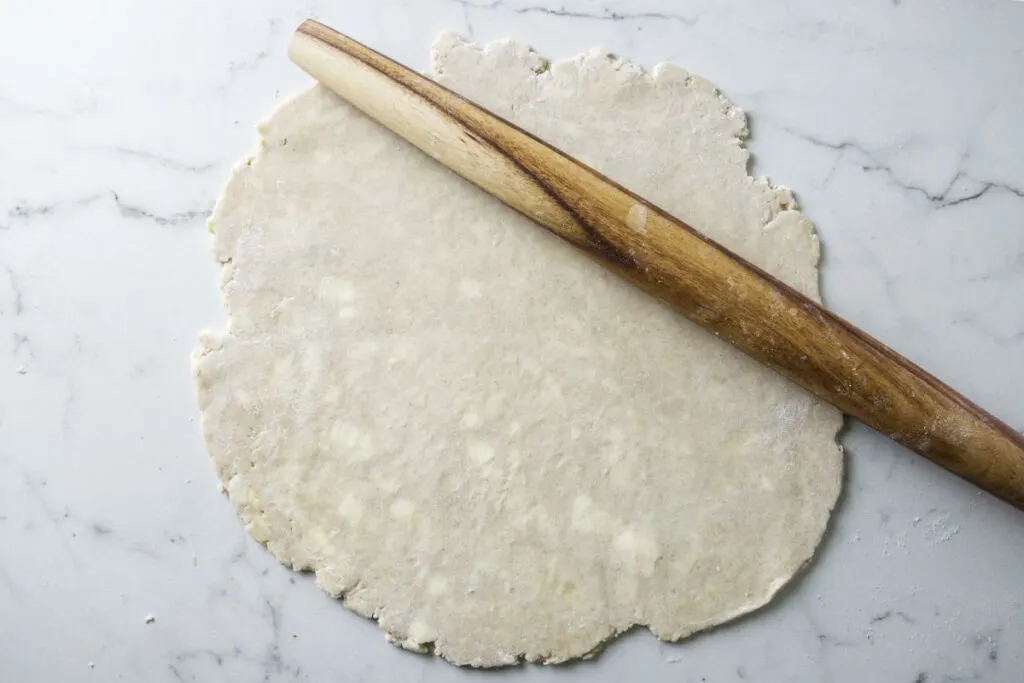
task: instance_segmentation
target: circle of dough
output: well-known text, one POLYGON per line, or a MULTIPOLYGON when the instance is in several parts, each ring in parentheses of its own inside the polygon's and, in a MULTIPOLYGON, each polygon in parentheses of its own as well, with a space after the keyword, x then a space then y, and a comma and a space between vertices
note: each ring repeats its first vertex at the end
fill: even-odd
MULTIPOLYGON (((262 150, 234 171, 210 219, 229 318, 225 332, 205 334, 193 359, 205 436, 218 473, 251 534, 291 568, 315 571, 320 586, 360 614, 377 619, 389 638, 408 649, 431 650, 454 663, 494 667, 522 660, 558 662, 591 654, 610 638, 638 623, 673 641, 761 607, 811 558, 841 487, 840 414, 625 283, 318 87, 289 100, 261 128, 262 150)), ((746 117, 703 79, 662 64, 651 75, 600 50, 551 66, 522 44, 504 40, 481 49, 444 33, 434 45, 434 78, 600 170, 815 299, 819 248, 811 223, 796 211, 790 191, 747 176, 746 117)), ((632 212, 627 223, 642 231, 644 212, 632 212)))

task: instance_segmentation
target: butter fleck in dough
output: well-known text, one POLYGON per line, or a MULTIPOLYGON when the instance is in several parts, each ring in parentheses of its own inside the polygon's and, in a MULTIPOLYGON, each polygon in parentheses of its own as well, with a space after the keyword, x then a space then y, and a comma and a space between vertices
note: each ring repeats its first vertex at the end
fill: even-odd
MULTIPOLYGON (((316 572, 318 584, 358 613, 377 619, 393 642, 465 665, 500 666, 524 659, 559 662, 592 654, 603 642, 638 623, 673 641, 763 606, 811 558, 840 490, 842 455, 835 439, 842 417, 832 409, 633 288, 317 87, 284 104, 261 128, 262 150, 234 171, 210 219, 229 319, 225 331, 204 334, 193 359, 205 436, 219 475, 251 534, 288 566, 316 572)), ((746 118, 705 80, 666 64, 649 74, 600 50, 550 65, 519 42, 500 41, 482 49, 443 33, 433 51, 434 77, 624 184, 815 299, 819 245, 811 223, 795 210, 790 191, 747 176, 746 118)), ((640 206, 623 218, 632 229, 644 232, 647 214, 640 206)))

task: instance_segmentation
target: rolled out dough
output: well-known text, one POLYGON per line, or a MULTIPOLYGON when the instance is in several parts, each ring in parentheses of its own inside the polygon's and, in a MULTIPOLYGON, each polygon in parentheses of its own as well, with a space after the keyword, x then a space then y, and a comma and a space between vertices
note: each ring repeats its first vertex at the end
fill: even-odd
MULTIPOLYGON (((234 170, 211 219, 229 319, 225 332, 205 334, 193 359, 206 440, 217 470, 249 531, 288 566, 315 571, 320 586, 356 612, 377 619, 390 638, 409 649, 430 650, 455 663, 495 667, 524 659, 558 662, 591 654, 606 640, 637 623, 673 641, 763 606, 812 556, 840 490, 842 457, 835 439, 842 417, 832 409, 610 274, 554 237, 456 176, 324 90, 316 87, 283 105, 262 127, 262 150, 234 170)), ((704 80, 671 65, 650 74, 601 50, 550 65, 519 42, 500 41, 482 49, 443 33, 432 53, 436 78, 641 194, 813 298, 817 296, 818 243, 810 222, 795 210, 790 191, 747 176, 746 117, 704 80)))

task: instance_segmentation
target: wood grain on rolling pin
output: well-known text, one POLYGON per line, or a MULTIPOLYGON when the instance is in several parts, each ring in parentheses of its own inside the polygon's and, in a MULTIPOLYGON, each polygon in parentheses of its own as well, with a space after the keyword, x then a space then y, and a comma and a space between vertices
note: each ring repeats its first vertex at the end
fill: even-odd
POLYGON ((362 111, 470 181, 584 251, 621 276, 816 395, 899 442, 1019 508, 1024 510, 1024 437, 906 359, 801 294, 607 178, 453 92, 317 22, 307 21, 297 30, 288 50, 293 61, 362 111))

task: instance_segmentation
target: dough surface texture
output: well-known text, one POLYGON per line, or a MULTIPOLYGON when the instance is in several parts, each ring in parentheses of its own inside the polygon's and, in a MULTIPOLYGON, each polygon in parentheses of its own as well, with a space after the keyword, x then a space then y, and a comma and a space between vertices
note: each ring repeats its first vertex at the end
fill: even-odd
MULTIPOLYGON (((288 566, 315 572, 319 586, 358 613, 376 619, 394 643, 466 665, 499 666, 524 660, 558 662, 592 654, 608 639, 638 623, 673 641, 762 607, 812 557, 841 487, 840 414, 629 285, 374 123, 332 94, 316 86, 283 105, 263 126, 260 153, 235 169, 210 219, 228 319, 226 331, 204 333, 193 360, 205 437, 219 476, 250 533, 288 566)), ((550 65, 522 44, 504 40, 479 49, 446 32, 434 44, 434 77, 608 175, 815 299, 819 245, 811 223, 795 210, 790 191, 747 176, 746 118, 706 81, 669 65, 646 72, 600 50, 550 65)))

